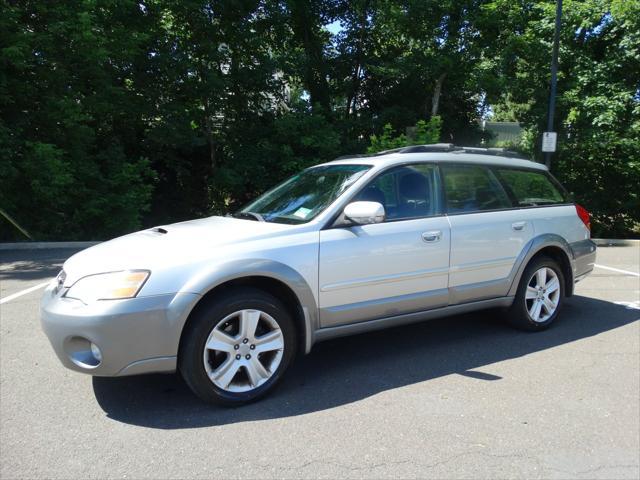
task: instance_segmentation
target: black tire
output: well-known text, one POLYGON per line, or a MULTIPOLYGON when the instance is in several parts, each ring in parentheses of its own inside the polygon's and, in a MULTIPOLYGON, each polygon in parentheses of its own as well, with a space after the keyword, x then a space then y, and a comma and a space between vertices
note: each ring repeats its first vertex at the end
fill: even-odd
POLYGON ((194 311, 182 336, 178 361, 178 369, 187 384, 196 395, 206 402, 226 406, 237 406, 255 401, 264 396, 276 386, 296 354, 297 343, 295 326, 290 314, 278 299, 259 289, 248 287, 242 287, 209 300, 194 311), (206 372, 203 359, 206 342, 211 332, 221 320, 235 312, 248 309, 255 309, 266 313, 276 321, 282 333, 284 346, 280 363, 265 383, 249 391, 241 392, 230 392, 216 386, 206 372))
POLYGON ((549 327, 557 318, 563 304, 565 296, 565 280, 561 268, 556 261, 546 256, 541 255, 532 259, 525 269, 522 275, 513 304, 506 312, 506 320, 514 327, 521 330, 530 331, 540 331, 549 327), (542 321, 534 321, 530 315, 528 310, 527 301, 525 297, 528 286, 534 274, 543 267, 551 269, 557 276, 559 283, 559 296, 556 308, 552 315, 542 321))

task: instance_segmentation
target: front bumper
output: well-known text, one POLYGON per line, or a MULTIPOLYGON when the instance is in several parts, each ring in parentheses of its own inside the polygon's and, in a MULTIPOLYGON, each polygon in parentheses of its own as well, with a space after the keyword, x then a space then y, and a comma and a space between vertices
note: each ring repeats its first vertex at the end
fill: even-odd
POLYGON ((54 281, 45 290, 41 303, 41 324, 56 354, 64 366, 73 370, 99 376, 118 376, 157 372, 175 371, 180 334, 189 313, 201 296, 190 293, 181 293, 107 301, 97 301, 89 305, 77 300, 64 297, 65 288, 58 292, 54 281), (101 350, 97 357, 91 351, 91 342, 101 350))

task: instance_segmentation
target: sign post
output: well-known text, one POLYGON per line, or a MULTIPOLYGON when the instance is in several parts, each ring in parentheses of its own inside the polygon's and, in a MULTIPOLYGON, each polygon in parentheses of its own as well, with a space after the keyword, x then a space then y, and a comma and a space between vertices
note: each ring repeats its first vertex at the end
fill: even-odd
MULTIPOLYGON (((556 0, 556 10, 555 27, 551 68, 551 80, 549 102, 547 131, 545 135, 553 133, 553 128, 555 108, 556 97, 557 75, 558 61, 559 39, 561 26, 562 6, 562 0, 556 0)), ((554 132, 553 150, 542 150, 545 154, 545 163, 548 168, 550 168, 551 162, 551 152, 555 151, 555 141, 556 137, 554 132)))
POLYGON ((556 151, 557 139, 557 132, 544 132, 542 140, 542 152, 551 153, 556 151))

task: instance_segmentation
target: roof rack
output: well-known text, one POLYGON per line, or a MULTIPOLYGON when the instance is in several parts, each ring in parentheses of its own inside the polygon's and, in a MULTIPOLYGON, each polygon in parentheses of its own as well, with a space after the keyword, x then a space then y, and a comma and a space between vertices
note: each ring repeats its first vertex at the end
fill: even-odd
POLYGON ((337 158, 334 160, 340 160, 356 158, 363 158, 380 156, 389 154, 394 153, 399 153, 402 149, 407 147, 400 148, 392 149, 374 153, 356 154, 344 155, 337 158))
POLYGON ((410 146, 399 149, 398 153, 415 153, 438 152, 450 152, 454 151, 459 148, 453 144, 447 143, 439 143, 435 144, 416 145, 410 146))
POLYGON ((396 153, 413 153, 436 152, 449 152, 454 151, 456 147, 452 144, 439 143, 435 144, 418 145, 402 147, 387 150, 369 154, 356 154, 340 156, 334 160, 339 160, 355 158, 363 158, 381 156, 396 153))
POLYGON ((531 160, 519 152, 510 150, 503 148, 491 147, 487 148, 481 147, 457 147, 455 152, 466 153, 471 153, 484 155, 503 156, 507 156, 522 159, 531 160))
POLYGON ((396 153, 402 154, 411 153, 470 153, 483 155, 502 156, 507 156, 521 159, 530 160, 520 153, 502 148, 467 147, 454 145, 449 143, 438 143, 434 144, 416 145, 397 148, 369 154, 359 154, 347 155, 336 158, 335 160, 341 160, 345 159, 373 157, 396 153))

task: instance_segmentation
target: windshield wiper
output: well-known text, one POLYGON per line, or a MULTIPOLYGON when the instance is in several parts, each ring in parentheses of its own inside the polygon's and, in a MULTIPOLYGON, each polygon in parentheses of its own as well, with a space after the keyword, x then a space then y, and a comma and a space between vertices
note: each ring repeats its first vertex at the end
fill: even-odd
POLYGON ((262 222, 265 222, 265 220, 261 214, 254 212, 244 211, 240 211, 242 212, 237 212, 232 215, 237 218, 242 218, 254 220, 262 222))

